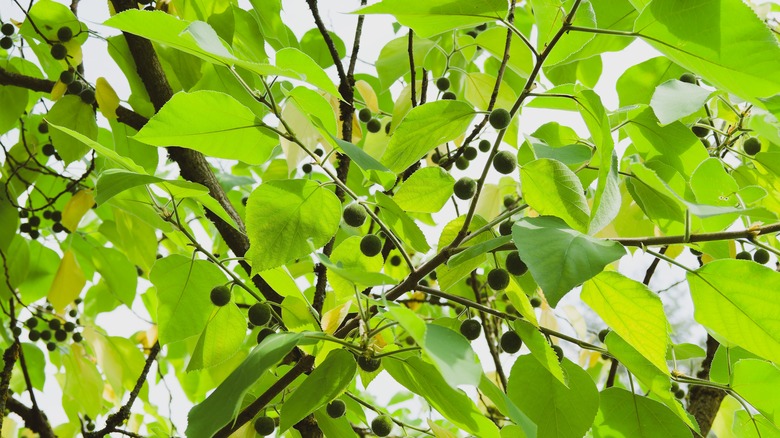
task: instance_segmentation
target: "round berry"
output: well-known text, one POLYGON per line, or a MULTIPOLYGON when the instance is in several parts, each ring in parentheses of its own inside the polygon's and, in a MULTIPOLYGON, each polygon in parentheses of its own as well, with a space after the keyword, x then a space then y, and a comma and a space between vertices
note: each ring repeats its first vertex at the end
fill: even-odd
POLYGON ((531 297, 529 301, 532 307, 537 308, 541 306, 542 302, 541 298, 534 296, 535 297, 531 297))
POLYGON ((456 167, 460 170, 466 170, 469 166, 470 162, 469 161, 465 156, 461 155, 462 156, 458 157, 455 163, 456 167))
POLYGON ((40 338, 40 332, 36 330, 30 330, 28 333, 28 337, 31 342, 35 342, 39 340, 40 338))
POLYGON ((256 339, 257 344, 260 344, 268 336, 276 333, 275 331, 267 327, 263 327, 258 333, 256 339))
POLYGON ((380 131, 381 127, 381 123, 378 119, 374 118, 373 118, 368 121, 366 125, 367 129, 370 133, 376 133, 380 131))
POLYGON ((736 255, 736 259, 741 260, 752 260, 752 258, 751 254, 747 251, 741 251, 736 255))
POLYGON ((604 343, 606 338, 610 331, 609 329, 604 329, 600 331, 599 330, 598 337, 600 341, 600 342, 604 343))
POLYGON ((381 359, 372 357, 359 356, 357 360, 358 366, 363 370, 367 372, 373 372, 379 369, 381 365, 381 359))
POLYGON ((257 418, 254 423, 254 428, 256 433, 262 436, 267 436, 273 434, 276 427, 274 420, 272 418, 265 416, 257 418))
POLYGON ((502 174, 510 174, 515 170, 517 165, 517 161, 516 156, 512 153, 508 151, 499 151, 495 156, 493 160, 493 166, 495 170, 502 174))
POLYGON ((506 236, 511 234, 511 230, 513 225, 514 225, 514 221, 509 220, 502 222, 499 226, 499 234, 503 236, 506 236))
POLYGON ((329 403, 326 407, 326 411, 330 417, 335 419, 341 417, 345 414, 346 410, 346 405, 344 401, 337 399, 329 403))
POLYGON ((51 220, 55 222, 60 222, 62 219, 62 212, 57 210, 53 210, 51 214, 51 220))
POLYGON ((367 108, 362 108, 358 113, 358 117, 361 122, 365 123, 369 122, 372 118, 373 116, 371 110, 367 108))
POLYGON ((77 343, 81 342, 83 339, 81 333, 74 333, 72 336, 72 340, 77 343))
POLYGON ((270 321, 271 317, 271 309, 269 305, 265 303, 256 303, 249 308, 248 313, 248 318, 251 323, 256 326, 261 326, 266 324, 270 321))
POLYGON ((442 100, 456 100, 457 97, 455 93, 450 91, 447 91, 443 93, 441 97, 442 100))
POLYGON ((13 40, 11 37, 5 36, 7 37, 0 38, 0 48, 4 49, 5 50, 9 50, 12 46, 13 48, 13 40))
POLYGON ((58 330, 61 326, 61 322, 60 320, 55 318, 49 321, 48 326, 51 330, 58 330))
POLYGON ((489 140, 481 140, 478 145, 479 150, 482 152, 487 152, 491 149, 492 145, 489 140))
POLYGON ((348 225, 352 227, 359 227, 363 225, 367 217, 367 214, 365 210, 360 204, 356 203, 351 203, 345 208, 343 212, 343 216, 344 222, 348 225))
POLYGON ((312 169, 312 165, 310 163, 306 163, 302 165, 301 169, 304 174, 308 174, 311 173, 312 169))
POLYGON ((231 292, 228 287, 223 285, 213 287, 210 293, 210 298, 213 304, 220 307, 225 305, 229 303, 231 298, 231 292))
POLYGON ((75 78, 75 75, 73 71, 69 70, 65 70, 60 73, 59 79, 60 81, 61 82, 66 85, 69 85, 74 82, 75 78))
POLYGON ((504 290, 508 287, 510 278, 508 273, 505 269, 497 268, 492 270, 488 273, 487 282, 490 287, 494 290, 504 290))
POLYGON ((67 332, 72 332, 74 331, 76 327, 75 323, 68 321, 63 324, 63 329, 67 332))
POLYGON ((758 248, 754 253, 752 258, 755 262, 760 264, 763 265, 769 262, 770 258, 770 255, 768 251, 762 248, 758 248))
POLYGON ((2 32, 2 34, 6 36, 10 36, 14 34, 15 30, 15 26, 11 23, 4 23, 0 28, 0 32, 2 32))
POLYGON ((399 255, 395 254, 392 256, 391 256, 389 260, 391 265, 394 266, 399 266, 401 263, 401 258, 399 255))
POLYGON ((751 137, 746 139, 743 145, 743 149, 746 154, 752 156, 756 154, 761 151, 761 142, 755 137, 751 137))
POLYGON ((441 91, 447 91, 450 87, 450 81, 449 79, 445 77, 441 77, 436 80, 436 87, 441 91))
POLYGON ((380 437, 384 437, 389 435, 392 431, 393 427, 393 423, 390 417, 386 415, 380 415, 373 419, 371 423, 371 429, 374 434, 380 437))
POLYGON ((53 58, 57 60, 64 60, 67 55, 67 50, 64 45, 60 44, 61 43, 56 43, 51 46, 50 53, 53 58))
POLYGON ((680 76, 679 81, 684 82, 692 84, 696 84, 697 82, 696 76, 691 73, 684 73, 684 74, 680 76))
POLYGON ((82 83, 82 82, 75 80, 74 81, 69 84, 68 83, 67 89, 68 93, 73 94, 75 95, 80 94, 84 87, 82 83))
POLYGON ((380 253, 382 246, 382 242, 380 238, 376 235, 372 234, 368 234, 361 239, 360 245, 360 249, 363 255, 367 257, 373 257, 380 253))
POLYGON ((500 341, 500 345, 503 351, 510 354, 513 354, 519 351, 522 345, 522 341, 518 334, 511 330, 504 333, 501 337, 500 341))
POLYGON ((95 95, 95 91, 89 88, 85 88, 79 95, 81 99, 85 104, 90 105, 94 104, 96 99, 95 95))
POLYGON ((474 196, 476 192, 477 184, 474 180, 468 177, 464 177, 455 182, 453 187, 455 196, 462 200, 466 200, 470 199, 474 196))
POLYGON ((38 126, 38 132, 42 134, 47 134, 49 131, 48 123, 45 121, 41 121, 38 126))
POLYGON ((47 342, 46 347, 48 351, 52 352, 56 350, 56 344, 53 342, 47 342))
POLYGON ((506 270, 513 275, 520 276, 526 273, 528 269, 527 265, 522 261, 517 251, 511 251, 507 256, 505 264, 506 270))
MULTIPOLYGON (((704 126, 692 126, 692 131, 696 136, 701 138, 706 137, 709 133, 709 128, 708 128, 704 126)), ((702 123, 704 122, 700 120, 698 123, 702 123)))
POLYGON ((32 317, 26 321, 25 324, 28 328, 32 329, 36 327, 37 327, 38 323, 39 322, 37 318, 33 317, 32 317))
POLYGON ((70 41, 73 35, 73 31, 68 27, 67 26, 63 26, 58 29, 57 34, 58 39, 62 42, 66 42, 70 41))
POLYGON ((54 337, 56 341, 61 342, 65 341, 67 338, 67 332, 64 330, 60 329, 60 330, 55 331, 54 337))
POLYGON ((500 130, 504 129, 509 126, 511 119, 511 114, 506 109, 500 108, 492 110, 489 116, 488 120, 491 126, 495 129, 500 130))
POLYGON ((481 331, 481 326, 480 322, 474 319, 467 319, 462 322, 460 326, 460 332, 464 337, 470 341, 477 339, 480 335, 481 331))
POLYGON ((473 160, 477 157, 478 153, 477 149, 471 146, 467 146, 464 150, 462 156, 466 158, 468 160, 473 160))

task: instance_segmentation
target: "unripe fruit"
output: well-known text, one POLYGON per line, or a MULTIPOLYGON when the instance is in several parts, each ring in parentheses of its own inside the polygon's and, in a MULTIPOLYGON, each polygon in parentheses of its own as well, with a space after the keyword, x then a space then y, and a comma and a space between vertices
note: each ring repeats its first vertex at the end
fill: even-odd
POLYGON ((477 183, 472 179, 468 177, 464 177, 455 182, 454 187, 453 187, 455 196, 462 200, 466 200, 470 199, 475 195, 476 191, 477 183))
POLYGON ((36 330, 30 330, 28 333, 28 337, 31 342, 35 342, 39 340, 40 338, 40 332, 36 330))
POLYGON ((72 83, 75 79, 75 75, 73 71, 67 70, 63 70, 59 76, 59 80, 66 85, 68 85, 72 83))
POLYGON ((746 251, 741 251, 736 255, 736 259, 741 260, 752 260, 752 257, 750 253, 746 251))
POLYGON ((380 415, 372 420, 371 426, 372 432, 376 435, 380 437, 384 437, 388 435, 392 432, 393 427, 393 423, 390 417, 386 415, 380 415))
POLYGON ((488 273, 487 282, 490 287, 494 290, 504 290, 509 284, 510 279, 509 274, 505 269, 497 268, 492 270, 488 273))
POLYGON ((67 332, 72 332, 75 330, 76 326, 73 322, 68 321, 63 325, 63 329, 67 332))
POLYGON ((482 152, 487 152, 491 149, 491 145, 490 141, 486 140, 481 140, 478 145, 479 150, 482 152))
POLYGON ((462 322, 460 326, 460 332, 464 337, 470 341, 477 339, 480 335, 481 331, 481 325, 478 320, 472 319, 467 319, 462 322))
POLYGON ((529 301, 532 307, 537 308, 541 306, 542 302, 541 298, 537 297, 531 297, 529 301))
POLYGON ((490 124, 494 129, 501 130, 506 128, 510 124, 511 118, 511 114, 505 109, 501 108, 497 108, 492 111, 489 116, 488 120, 490 124))
POLYGON ((749 155, 752 156, 756 154, 761 151, 761 142, 755 137, 751 137, 744 141, 743 148, 744 152, 749 155))
POLYGON ((48 351, 52 352, 56 350, 56 344, 53 342, 47 342, 46 347, 48 351))
POLYGON ((60 330, 55 331, 54 337, 56 341, 61 342, 65 341, 67 338, 67 332, 64 330, 60 329, 60 330))
POLYGON ((344 401, 337 399, 329 403, 326 407, 326 411, 330 417, 335 419, 341 417, 345 414, 346 410, 346 405, 344 401))
POLYGON ((555 353, 557 357, 559 362, 562 362, 564 355, 563 349, 559 346, 557 345, 553 345, 552 348, 555 353))
POLYGON ((301 169, 304 174, 308 174, 311 173, 312 169, 312 165, 310 163, 306 163, 302 165, 301 169))
POLYGON ((263 327, 258 333, 256 339, 257 344, 259 344, 267 337, 275 333, 275 331, 267 327, 263 327))
POLYGON ((442 77, 436 80, 436 87, 441 91, 447 91, 450 87, 450 81, 447 77, 442 77))
POLYGON ((36 327, 38 324, 38 319, 34 317, 32 317, 26 321, 25 324, 28 328, 32 329, 36 327))
POLYGON ((0 38, 0 48, 7 50, 13 47, 13 41, 11 37, 5 36, 7 37, 0 38))
POLYGON ((49 131, 48 124, 46 121, 42 121, 38 126, 38 132, 42 134, 47 134, 49 131))
POLYGON ((609 329, 603 329, 598 333, 598 337, 601 342, 604 343, 607 336, 610 331, 609 329))
POLYGON ((61 321, 60 320, 55 318, 49 321, 48 325, 51 330, 56 330, 60 329, 61 325, 61 321))
POLYGON ((441 99, 444 100, 456 100, 457 97, 455 93, 450 91, 446 91, 448 92, 443 93, 441 99))
POLYGON ((514 221, 509 220, 502 222, 499 226, 499 234, 503 236, 506 236, 511 234, 511 230, 513 225, 514 225, 514 221))
POLYGON ((72 30, 68 27, 67 26, 63 26, 58 29, 57 34, 58 39, 62 42, 66 42, 70 41, 73 35, 73 34, 72 30))
POLYGON ((372 118, 372 114, 371 110, 367 108, 362 108, 358 113, 358 117, 361 122, 365 123, 369 122, 372 118))
POLYGON ((678 389, 674 394, 677 399, 683 399, 685 396, 685 391, 681 389, 678 389))
POLYGON ((680 76, 679 81, 684 82, 692 84, 696 84, 697 82, 696 76, 691 73, 684 73, 684 74, 680 76))
POLYGON ((515 169, 517 165, 517 160, 515 155, 508 151, 499 151, 495 156, 493 160, 493 166, 495 170, 502 174, 508 174, 512 173, 515 169))
POLYGON ((269 305, 265 303, 256 303, 249 308, 248 313, 248 318, 251 323, 256 326, 261 326, 266 324, 270 321, 271 317, 271 309, 269 305))
POLYGON ((53 58, 57 60, 64 60, 67 55, 67 50, 64 45, 57 43, 56 43, 51 46, 50 53, 53 58))
POLYGON ((372 357, 359 356, 357 360, 358 366, 363 370, 367 372, 373 372, 379 369, 381 365, 381 359, 372 357))
POLYGON ((473 160, 477 157, 478 153, 477 149, 471 146, 467 146, 464 150, 463 153, 463 157, 464 157, 468 160, 473 160))
POLYGON ((522 340, 516 332, 510 330, 504 333, 501 337, 500 341, 500 345, 503 351, 510 354, 513 354, 519 351, 522 345, 522 340))
POLYGON ((67 91, 71 94, 80 94, 84 87, 82 83, 80 81, 74 80, 74 81, 67 85, 67 91))
POLYGON ((263 436, 267 436, 273 434, 276 426, 274 420, 269 417, 265 416, 257 419, 254 423, 254 428, 257 434, 263 436))
POLYGON ((768 251, 762 248, 756 250, 753 255, 753 260, 757 263, 763 265, 770 261, 770 256, 768 251))
POLYGON ((371 118, 367 123, 367 130, 371 133, 376 133, 380 131, 381 127, 381 123, 378 119, 374 118, 371 118))
POLYGON ((348 225, 354 227, 359 227, 363 225, 366 219, 367 215, 366 211, 363 207, 356 203, 351 203, 344 209, 343 216, 344 222, 348 225))
POLYGON ((83 102, 88 105, 91 105, 95 103, 95 92, 91 89, 90 88, 86 88, 80 93, 80 97, 83 102))
POLYGON ((461 155, 462 156, 458 157, 455 163, 456 167, 460 170, 466 170, 469 166, 469 161, 465 156, 461 155))
POLYGON ((375 256, 381 252, 382 242, 380 238, 376 235, 372 234, 368 234, 361 239, 360 245, 360 249, 363 254, 368 257, 372 257, 375 256))
POLYGON ((400 256, 396 254, 396 255, 391 256, 389 261, 392 266, 398 266, 401 264, 401 260, 400 256))
POLYGON ((213 304, 220 307, 225 305, 229 303, 231 298, 231 292, 228 287, 223 285, 219 285, 214 287, 211 291, 210 298, 213 304))
MULTIPOLYGON (((701 138, 705 137, 709 134, 709 130, 707 127, 701 126, 692 126, 692 131, 696 136, 701 138)), ((700 120, 698 123, 702 123, 704 122, 700 120)))
POLYGON ((4 23, 0 29, 3 35, 8 36, 9 36, 13 35, 15 31, 15 26, 11 23, 4 23))
POLYGON ((505 264, 506 270, 513 275, 520 276, 526 273, 528 269, 526 264, 522 261, 517 251, 511 251, 507 256, 505 264))
POLYGON ((81 333, 74 333, 72 336, 72 340, 77 343, 81 342, 83 339, 81 333))

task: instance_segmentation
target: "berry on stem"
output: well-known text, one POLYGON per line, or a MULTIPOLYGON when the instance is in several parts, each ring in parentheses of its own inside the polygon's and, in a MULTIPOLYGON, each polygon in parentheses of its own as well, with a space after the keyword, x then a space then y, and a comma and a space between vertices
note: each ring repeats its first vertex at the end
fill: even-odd
POLYGON ((752 156, 756 154, 761 151, 761 142, 755 137, 747 138, 743 144, 743 149, 746 154, 752 156))
POLYGON ((345 414, 346 410, 346 405, 344 401, 337 399, 329 403, 326 407, 326 411, 330 417, 335 419, 341 417, 345 414))
POLYGON ((60 44, 61 43, 56 43, 51 46, 50 53, 53 58, 57 60, 64 60, 67 55, 67 50, 64 45, 60 44))
POLYGON ((376 133, 380 131, 381 127, 381 123, 378 119, 374 118, 373 118, 368 121, 366 126, 368 131, 371 133, 376 133))
POLYGON ((505 269, 497 268, 492 270, 488 273, 487 282, 490 287, 494 290, 504 290, 509 284, 510 279, 509 274, 505 269))
POLYGON ((372 113, 370 109, 366 108, 362 108, 358 113, 358 117, 361 122, 365 123, 369 122, 372 118, 372 113))
POLYGON ((759 248, 754 252, 753 257, 753 261, 762 265, 768 263, 770 259, 770 255, 768 251, 762 248, 759 248))
POLYGON ((453 187, 455 196, 462 200, 466 200, 470 199, 474 196, 476 192, 477 184, 474 180, 468 177, 464 177, 455 182, 453 187))
POLYGON ((373 372, 379 369, 381 365, 381 359, 372 357, 359 356, 357 360, 358 366, 363 370, 367 372, 373 372))
POLYGON ((460 326, 460 333, 470 341, 472 341, 478 338, 481 332, 481 326, 480 322, 474 319, 467 319, 462 322, 460 326))
POLYGON ((66 42, 70 41, 73 35, 73 31, 68 27, 67 26, 63 26, 58 29, 57 34, 58 39, 62 42, 66 42))
POLYGON ((499 151, 495 156, 493 160, 493 166, 495 170, 502 174, 508 174, 512 173, 515 169, 517 165, 517 159, 515 155, 508 151, 499 151))
POLYGON ((386 415, 380 415, 372 420, 371 425, 372 432, 376 435, 380 437, 384 437, 389 435, 392 431, 393 427, 393 423, 390 417, 386 415))
POLYGON ((510 354, 513 354, 519 351, 522 346, 522 341, 518 334, 511 330, 504 333, 501 337, 500 341, 500 345, 503 351, 510 354))
POLYGON ((273 434, 276 427, 273 419, 267 416, 263 416, 258 418, 254 423, 254 428, 256 433, 262 436, 267 436, 273 434))
POLYGON ((344 222, 348 225, 354 227, 359 227, 363 225, 367 217, 367 214, 365 210, 360 204, 356 203, 351 203, 344 209, 343 216, 344 222))
POLYGON ((528 269, 527 265, 522 261, 517 251, 511 251, 507 256, 505 264, 506 270, 513 275, 520 276, 526 273, 528 269))
POLYGON ((370 257, 375 256, 381 252, 382 245, 382 241, 377 235, 373 234, 368 234, 361 239, 360 245, 360 249, 363 255, 370 257))
POLYGON ((266 324, 270 321, 271 317, 271 309, 269 305, 265 303, 256 303, 249 308, 248 313, 248 318, 251 323, 256 326, 261 326, 266 324))
POLYGON ((436 87, 441 91, 447 91, 450 87, 450 81, 449 79, 445 77, 441 77, 436 80, 436 87))
POLYGON ((509 124, 511 120, 511 114, 505 109, 501 108, 497 108, 492 111, 489 116, 488 120, 490 124, 494 129, 501 130, 506 128, 509 124))
POLYGON ((217 306, 221 307, 229 303, 231 298, 231 292, 228 287, 223 285, 219 285, 214 287, 211 291, 210 298, 213 304, 217 306))

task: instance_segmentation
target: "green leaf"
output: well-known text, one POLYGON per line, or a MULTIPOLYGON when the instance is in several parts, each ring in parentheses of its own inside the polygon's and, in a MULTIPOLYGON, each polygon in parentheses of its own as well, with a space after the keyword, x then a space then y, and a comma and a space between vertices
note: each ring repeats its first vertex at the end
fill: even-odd
POLYGON ((731 387, 742 397, 777 426, 780 426, 780 398, 776 397, 780 389, 780 369, 772 363, 755 359, 744 359, 736 362, 731 379, 731 387))
POLYGON ((559 381, 537 360, 528 355, 518 357, 512 368, 507 387, 507 393, 510 398, 538 427, 537 438, 581 438, 590 427, 598 410, 599 394, 591 377, 581 368, 565 358, 561 364, 567 376, 569 384, 568 388, 559 381))
POLYGON ((340 94, 333 82, 319 65, 306 54, 295 48, 289 47, 276 52, 276 62, 278 67, 295 72, 301 80, 305 81, 336 97, 340 97, 340 94))
POLYGON ((474 111, 468 104, 455 100, 443 100, 424 104, 416 107, 407 114, 396 129, 381 160, 389 169, 397 173, 403 172, 407 168, 419 160, 436 147, 449 141, 453 140, 465 132, 474 116, 474 111))
POLYGON ((595 238, 581 233, 568 227, 561 218, 545 216, 534 218, 523 218, 517 221, 513 227, 513 239, 521 258, 527 265, 532 275, 544 292, 548 302, 554 307, 563 296, 576 286, 591 278, 603 270, 605 266, 617 260, 625 254, 625 249, 616 242, 595 238))
POLYGON ((589 280, 582 286, 581 299, 602 318, 604 322, 648 360, 665 373, 669 373, 666 363, 666 352, 669 344, 668 323, 660 298, 643 284, 613 271, 604 271, 589 280))
MULTIPOLYGON (((316 27, 308 31, 301 37, 300 44, 300 49, 315 61, 323 70, 335 64, 328 47, 322 34, 316 27)), ((340 58, 346 57, 346 46, 340 37, 335 33, 328 31, 330 38, 333 43, 340 58)))
POLYGON ((64 126, 60 126, 49 121, 50 132, 59 131, 96 151, 101 156, 107 158, 114 163, 127 170, 139 173, 144 174, 145 170, 131 159, 121 155, 115 151, 102 145, 93 139, 88 137, 81 133, 64 126))
POLYGON ((542 215, 555 216, 565 221, 571 228, 583 232, 587 232, 589 220, 589 208, 583 192, 583 187, 578 177, 565 165, 558 161, 550 159, 539 159, 523 165, 520 170, 521 183, 525 202, 542 215))
MULTIPOLYGON (((4 134, 13 128, 19 123, 19 119, 24 112, 27 105, 29 91, 25 88, 7 85, 0 85, 0 100, 5 103, 0 110, 0 134, 4 134)), ((4 60, 0 62, 3 69, 11 73, 19 73, 11 64, 9 60, 4 60)))
POLYGON ((512 238, 511 236, 500 236, 469 247, 464 251, 461 252, 448 260, 448 265, 453 268, 461 264, 474 258, 487 253, 506 244, 511 242, 512 238))
POLYGON ((64 406, 75 406, 81 412, 95 419, 102 409, 104 382, 94 362, 86 353, 82 345, 72 344, 69 352, 62 355, 62 364, 65 370, 64 383, 62 393, 62 401, 64 406))
POLYGON ((508 9, 507 0, 487 0, 471 1, 433 0, 425 2, 420 2, 413 0, 384 0, 378 3, 358 10, 353 13, 366 14, 393 14, 398 22, 413 29, 420 37, 427 38, 454 29, 478 25, 485 22, 505 19, 508 9))
POLYGON ((744 410, 740 410, 735 413, 735 417, 732 428, 735 438, 776 438, 780 437, 780 429, 774 425, 762 415, 754 414, 744 410))
POLYGON ((387 226, 397 233, 402 240, 411 244, 414 249, 423 252, 427 252, 430 248, 425 236, 413 219, 399 206, 395 203, 394 199, 380 192, 375 193, 377 203, 380 208, 380 216, 387 226))
POLYGON ((654 57, 626 69, 618 79, 616 85, 620 106, 625 107, 638 104, 649 104, 657 86, 670 79, 678 79, 686 70, 664 56, 654 57))
MULTIPOLYGON (((83 135, 92 140, 97 140, 98 130, 94 112, 91 106, 86 104, 77 96, 64 96, 51 107, 45 119, 51 124, 71 129, 83 135)), ((88 152, 89 148, 79 141, 64 133, 57 130, 51 130, 52 143, 60 156, 67 164, 80 159, 88 152)))
MULTIPOLYGON (((575 0, 533 0, 529 3, 533 9, 538 31, 537 46, 537 51, 541 53, 551 41, 554 36, 563 25, 567 14, 572 8, 575 0)), ((547 66, 576 60, 575 54, 594 38, 596 34, 585 32, 568 32, 558 42, 548 57, 547 66)), ((590 2, 581 4, 574 18, 573 25, 592 28, 596 26, 596 17, 590 2)))
POLYGON ((201 334, 207 324, 212 311, 213 305, 210 300, 210 292, 213 287, 225 283, 225 276, 217 266, 204 260, 195 260, 179 255, 172 255, 157 261, 149 275, 150 281, 156 286, 159 302, 157 318, 160 342, 163 345, 201 334))
POLYGON ((268 370, 288 354, 302 337, 301 333, 279 333, 267 337, 262 343, 255 347, 238 367, 202 402, 191 409, 188 415, 188 423, 185 436, 193 438, 211 438, 214 433, 227 424, 236 416, 241 408, 244 397, 248 391, 263 375, 268 370))
MULTIPOLYGON (((392 40, 385 44, 381 51, 376 61, 376 68, 379 80, 379 86, 375 86, 375 90, 388 89, 398 79, 402 77, 409 72, 408 37, 404 36, 392 40)), ((421 66, 426 56, 432 49, 435 45, 432 40, 416 38, 414 42, 413 57, 416 66, 421 66)))
MULTIPOLYGON (((436 267, 437 279, 440 289, 445 291, 454 285, 460 280, 476 269, 484 262, 485 258, 484 254, 477 254, 476 256, 465 261, 461 261, 456 265, 450 266, 446 264, 436 267)), ((464 223, 466 215, 462 215, 445 225, 439 237, 438 248, 443 248, 453 242, 464 223)), ((491 239, 491 233, 481 233, 464 245, 467 247, 475 246, 491 239)), ((468 232, 473 232, 487 224, 486 220, 480 216, 475 215, 469 226, 468 232)))
MULTIPOLYGON (((480 382, 479 391, 490 399, 499 411, 510 418, 525 435, 525 437, 535 437, 537 434, 537 425, 521 411, 517 407, 504 391, 497 386, 493 381, 483 374, 480 382)), ((502 437, 504 436, 504 432, 509 426, 502 427, 502 437)), ((517 438, 523 436, 515 434, 510 436, 517 438)))
POLYGON ((247 320, 244 315, 234 302, 224 306, 214 308, 211 315, 198 340, 187 368, 188 372, 218 365, 230 359, 241 347, 246 337, 247 320))
MULTIPOLYGON (((509 58, 507 62, 507 66, 521 77, 526 79, 529 75, 533 68, 533 55, 529 48, 513 33, 510 48, 509 58)), ((480 33, 477 37, 476 42, 478 46, 484 49, 499 60, 503 59, 506 45, 507 31, 502 27, 494 27, 480 33)))
POLYGON ((17 233, 7 248, 0 248, 0 253, 3 257, 2 269, 0 269, 0 296, 6 299, 13 297, 17 287, 25 281, 27 276, 31 269, 30 264, 31 264, 30 249, 28 245, 28 241, 17 233))
POLYGON ((620 388, 612 387, 601 392, 599 410, 593 425, 592 432, 594 438, 604 438, 620 436, 627 437, 660 438, 686 438, 692 436, 689 428, 666 407, 660 403, 649 398, 640 396, 620 388))
POLYGON ((84 336, 94 350, 98 364, 105 374, 108 382, 119 397, 132 390, 145 365, 145 357, 134 342, 126 338, 114 336, 107 336, 96 330, 89 329, 84 331, 84 336))
POLYGON ((326 358, 303 382, 284 403, 281 408, 279 432, 282 433, 311 413, 317 410, 337 397, 348 387, 355 375, 357 368, 354 356, 343 348, 331 352, 326 358))
POLYGON ((252 165, 261 164, 267 160, 272 150, 278 143, 277 137, 259 126, 257 118, 251 110, 229 95, 212 91, 196 91, 191 93, 177 93, 149 121, 134 137, 137 141, 159 147, 178 146, 198 151, 207 156, 239 160, 252 165))
POLYGON ((481 438, 499 438, 499 431, 495 424, 491 421, 477 408, 472 400, 464 392, 452 388, 434 365, 425 362, 418 357, 409 357, 403 360, 390 357, 382 362, 386 371, 400 384, 416 394, 421 396, 445 418, 460 428, 481 438))
POLYGON ((442 168, 437 167, 427 167, 420 169, 404 182, 393 197, 396 203, 404 210, 413 212, 434 213, 440 211, 453 194, 454 178, 442 168))
POLYGON ((777 292, 780 288, 780 273, 751 261, 728 259, 721 259, 706 264, 698 270, 687 274, 694 306, 694 318, 722 343, 739 346, 753 353, 776 363, 780 363, 780 320, 776 317, 780 312, 780 303, 777 299, 777 292))
POLYGON ((454 388, 460 385, 478 386, 482 373, 482 367, 469 342, 460 334, 448 328, 435 324, 427 324, 427 328, 425 333, 424 352, 435 364, 448 384, 454 388))
POLYGON ((717 88, 734 94, 744 99, 756 102, 757 98, 773 96, 780 92, 780 48, 771 32, 758 16, 742 0, 702 0, 682 7, 674 0, 655 0, 641 12, 635 23, 634 30, 644 36, 645 41, 680 65, 700 75, 717 88))
POLYGON ((560 364, 556 354, 553 350, 549 342, 539 329, 529 322, 518 318, 514 323, 513 327, 522 340, 524 345, 530 350, 532 356, 558 381, 566 387, 568 387, 567 379, 560 364))
POLYGON ((689 115, 693 114, 702 109, 712 92, 697 85, 679 81, 675 79, 671 79, 658 86, 652 96, 650 105, 662 126, 678 120, 689 115))
POLYGON ((92 262, 104 281, 107 283, 109 289, 116 299, 131 308, 135 297, 138 275, 134 267, 123 253, 112 248, 102 247, 94 247, 91 254, 92 258, 92 262))
POLYGON ((247 232, 250 242, 250 247, 247 256, 255 273, 277 267, 312 252, 307 239, 312 239, 314 247, 324 246, 337 231, 341 217, 341 204, 335 194, 314 181, 308 180, 277 180, 263 183, 250 194, 247 204, 247 232))

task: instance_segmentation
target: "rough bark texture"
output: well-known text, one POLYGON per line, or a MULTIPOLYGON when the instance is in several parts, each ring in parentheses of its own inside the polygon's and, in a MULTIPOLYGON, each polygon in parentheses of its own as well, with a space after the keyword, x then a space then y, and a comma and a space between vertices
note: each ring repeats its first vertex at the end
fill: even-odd
MULTIPOLYGON (((687 411, 694 416, 700 428, 701 435, 706 437, 711 428, 726 392, 715 388, 700 386, 692 386, 689 390, 687 411)), ((702 369, 697 373, 697 377, 704 379, 709 379, 711 364, 719 344, 715 339, 708 335, 707 342, 707 353, 702 365, 702 369)))

